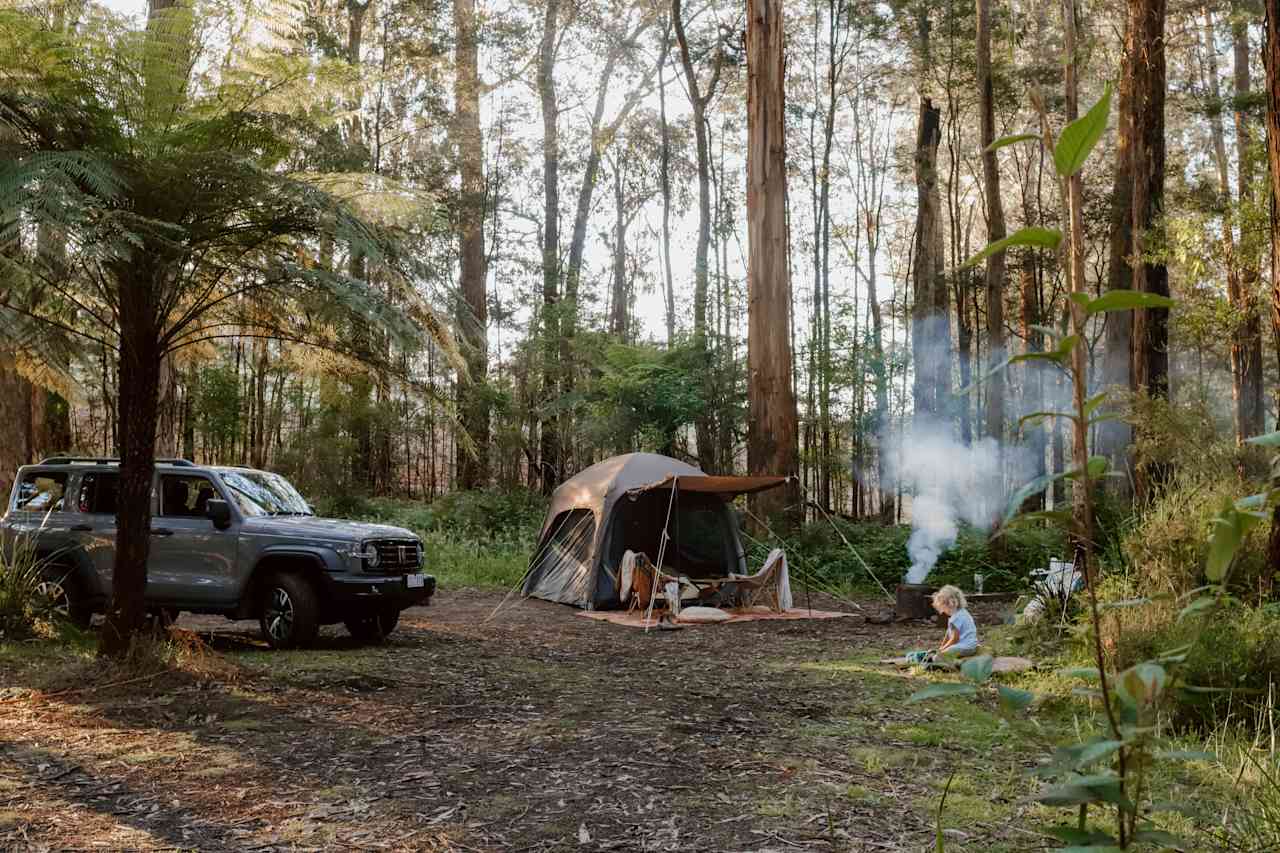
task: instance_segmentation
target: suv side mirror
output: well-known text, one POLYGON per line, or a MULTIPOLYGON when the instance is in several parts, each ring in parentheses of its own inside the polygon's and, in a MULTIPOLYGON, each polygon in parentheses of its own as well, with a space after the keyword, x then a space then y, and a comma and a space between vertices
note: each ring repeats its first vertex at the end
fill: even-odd
POLYGON ((219 499, 210 499, 206 505, 206 515, 217 529, 227 529, 231 524, 232 520, 232 516, 229 504, 225 500, 219 499))

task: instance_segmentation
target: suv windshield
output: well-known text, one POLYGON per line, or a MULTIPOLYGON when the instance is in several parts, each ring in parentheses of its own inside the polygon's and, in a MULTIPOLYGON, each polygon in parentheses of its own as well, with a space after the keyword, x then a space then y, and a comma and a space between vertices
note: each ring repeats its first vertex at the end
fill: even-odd
POLYGON ((260 471, 224 471, 220 472, 221 478, 245 516, 282 515, 314 515, 307 503, 288 481, 279 475, 260 471))

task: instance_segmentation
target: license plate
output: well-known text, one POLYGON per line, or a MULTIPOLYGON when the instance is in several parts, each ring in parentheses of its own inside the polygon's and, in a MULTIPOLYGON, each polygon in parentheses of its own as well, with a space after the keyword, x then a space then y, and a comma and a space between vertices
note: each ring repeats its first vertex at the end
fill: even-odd
POLYGON ((408 588, 423 588, 425 584, 425 576, 418 574, 406 575, 406 583, 408 588))

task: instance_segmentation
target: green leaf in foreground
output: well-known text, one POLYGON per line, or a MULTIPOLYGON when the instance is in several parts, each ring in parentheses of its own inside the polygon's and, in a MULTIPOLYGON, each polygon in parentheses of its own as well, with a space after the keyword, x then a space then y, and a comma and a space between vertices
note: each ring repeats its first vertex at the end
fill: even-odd
POLYGON ((1069 177, 1080 170, 1106 129, 1109 115, 1112 89, 1108 82, 1100 99, 1084 116, 1069 124, 1063 130, 1053 152, 1055 167, 1060 176, 1069 177))
POLYGON ((909 696, 908 702, 916 702, 934 698, 976 694, 976 687, 972 684, 950 682, 931 685, 909 696))
POLYGON ((1027 499, 1034 495, 1045 491, 1047 487, 1064 475, 1058 474, 1046 474, 1037 477, 1020 488, 1012 495, 1006 507, 1002 525, 1008 525, 1017 517, 1027 499))
MULTIPOLYGON (((1087 472, 1090 479, 1094 479, 1099 478, 1105 475, 1109 466, 1109 458, 1100 454, 1090 457, 1087 467, 1087 472)), ((1063 476, 1069 480, 1075 480, 1080 478, 1080 474, 1079 469, 1072 469, 1063 476)))
POLYGON ((966 659, 961 665, 961 674, 972 682, 981 683, 990 678, 993 666, 993 659, 989 654, 966 659))
POLYGON ((998 684, 997 690, 1001 706, 1007 711, 1014 713, 1024 710, 1034 701, 1034 694, 1029 691, 998 684))
POLYGON ((961 269, 971 267, 981 262, 991 255, 1012 247, 1024 246, 1056 250, 1062 239, 1061 231, 1035 226, 1028 226, 1002 239, 991 243, 963 264, 961 269))
POLYGON ((1004 147, 1026 141, 1034 141, 1042 139, 1039 135, 1034 133, 1024 133, 1022 134, 1015 134, 1006 136, 996 140, 986 147, 985 152, 992 152, 1004 147))
POLYGON ((1176 300, 1155 294, 1131 290, 1112 290, 1102 296, 1088 301, 1084 306, 1087 314, 1091 316, 1096 314, 1123 310, 1169 308, 1176 306, 1176 300))
POLYGON ((1217 584, 1224 579, 1236 553, 1242 544, 1249 528, 1261 521, 1264 515, 1254 511, 1242 511, 1229 499, 1225 499, 1223 508, 1219 515, 1214 519, 1205 571, 1206 579, 1217 584))
POLYGON ((1210 609, 1214 607, 1218 602, 1215 597, 1204 596, 1194 600, 1180 610, 1177 618, 1180 620, 1187 617, 1192 616, 1210 609))

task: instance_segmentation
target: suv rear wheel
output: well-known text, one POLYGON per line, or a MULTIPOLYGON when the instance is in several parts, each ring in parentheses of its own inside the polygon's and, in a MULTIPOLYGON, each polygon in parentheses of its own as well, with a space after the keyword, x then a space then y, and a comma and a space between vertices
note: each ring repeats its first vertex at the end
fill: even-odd
POLYGON ((37 585, 37 592, 48 600, 49 613, 52 617, 65 619, 81 628, 88 628, 91 621, 92 611, 81 592, 81 588, 74 577, 68 574, 60 578, 46 578, 37 585))
POLYGON ((313 642, 318 632, 319 624, 319 608, 317 595, 313 586, 302 576, 292 573, 278 573, 270 576, 260 589, 260 625, 264 637, 273 648, 282 649, 305 647, 313 642))
POLYGON ((363 616, 345 620, 345 624, 352 637, 363 643, 376 643, 380 642, 393 632, 398 622, 400 612, 396 609, 387 609, 363 616))

